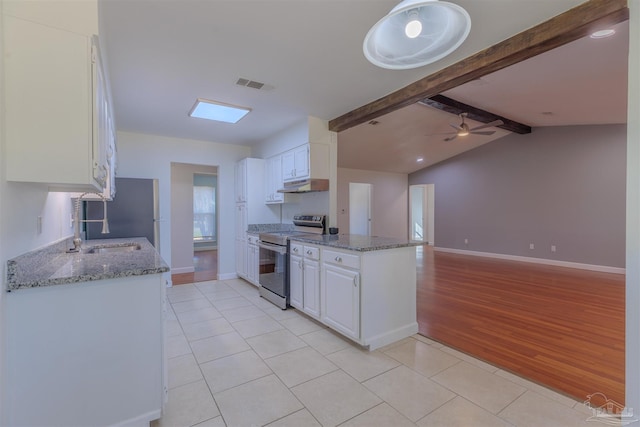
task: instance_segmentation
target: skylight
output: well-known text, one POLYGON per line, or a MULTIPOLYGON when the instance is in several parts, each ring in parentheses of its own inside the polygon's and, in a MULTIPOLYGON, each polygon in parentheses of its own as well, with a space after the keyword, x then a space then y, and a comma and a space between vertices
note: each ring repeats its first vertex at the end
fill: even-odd
POLYGON ((229 123, 236 123, 252 110, 249 108, 236 106, 206 99, 198 98, 195 103, 188 116, 229 123))

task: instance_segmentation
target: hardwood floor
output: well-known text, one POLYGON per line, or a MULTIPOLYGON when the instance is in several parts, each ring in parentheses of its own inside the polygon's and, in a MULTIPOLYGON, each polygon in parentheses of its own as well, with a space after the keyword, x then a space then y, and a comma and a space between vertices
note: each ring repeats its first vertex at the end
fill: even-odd
POLYGON ((181 273, 172 275, 172 281, 173 285, 177 285, 212 280, 216 280, 218 271, 217 258, 217 250, 208 250, 204 251, 195 251, 193 256, 194 264, 194 273, 181 273))
POLYGON ((418 250, 418 287, 417 292, 419 333, 482 359, 494 365, 562 392, 583 402, 588 394, 600 392, 619 403, 624 403, 625 343, 625 276, 621 275, 455 254, 434 251, 430 246, 418 250))

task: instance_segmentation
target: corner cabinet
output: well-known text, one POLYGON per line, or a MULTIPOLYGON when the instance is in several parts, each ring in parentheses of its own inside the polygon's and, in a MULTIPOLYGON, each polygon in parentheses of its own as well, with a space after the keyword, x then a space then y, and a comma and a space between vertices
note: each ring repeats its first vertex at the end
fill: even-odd
POLYGON ((102 67, 96 38, 12 16, 5 16, 3 21, 5 80, 6 180, 11 181, 45 183, 54 191, 104 191, 110 179, 109 174, 115 162, 109 155, 114 155, 115 135, 109 102, 108 87, 102 67))

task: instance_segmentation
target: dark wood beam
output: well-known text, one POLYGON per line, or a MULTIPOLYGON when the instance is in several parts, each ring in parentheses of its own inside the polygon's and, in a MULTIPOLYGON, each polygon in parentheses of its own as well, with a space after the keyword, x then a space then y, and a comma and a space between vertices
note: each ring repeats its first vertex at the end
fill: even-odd
POLYGON ((626 0, 590 0, 572 9, 443 69, 413 83, 388 95, 329 121, 329 130, 339 132, 412 104, 509 66, 586 36, 598 29, 628 20, 629 14, 626 0))
POLYGON ((497 120, 502 120, 504 124, 496 127, 520 134, 524 134, 531 133, 531 127, 529 126, 489 112, 460 102, 442 95, 437 95, 422 100, 418 102, 452 114, 459 115, 462 113, 467 113, 467 118, 483 123, 488 123, 497 120))

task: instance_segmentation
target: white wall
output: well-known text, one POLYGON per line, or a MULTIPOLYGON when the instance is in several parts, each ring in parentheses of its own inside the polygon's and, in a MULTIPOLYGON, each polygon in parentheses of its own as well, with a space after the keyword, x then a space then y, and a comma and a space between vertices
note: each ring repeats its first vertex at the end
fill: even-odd
POLYGON ((213 166, 207 166, 179 163, 171 163, 171 250, 172 254, 171 267, 173 273, 188 273, 194 271, 193 255, 194 251, 193 234, 193 198, 194 174, 198 173, 205 174, 217 174, 217 168, 213 166))
POLYGON ((377 236, 392 237, 404 239, 408 238, 408 174, 402 174, 361 170, 342 168, 338 168, 337 198, 338 210, 338 219, 337 223, 341 233, 349 233, 349 182, 372 184, 371 207, 372 220, 371 229, 371 234, 377 236))
POLYGON ((171 163, 185 163, 199 165, 218 166, 218 219, 219 275, 235 274, 234 231, 234 206, 235 202, 234 189, 234 167, 236 162, 250 155, 249 147, 210 142, 124 132, 118 132, 118 165, 117 176, 137 178, 155 178, 159 179, 160 229, 160 250, 162 258, 172 266, 171 231, 171 163))

